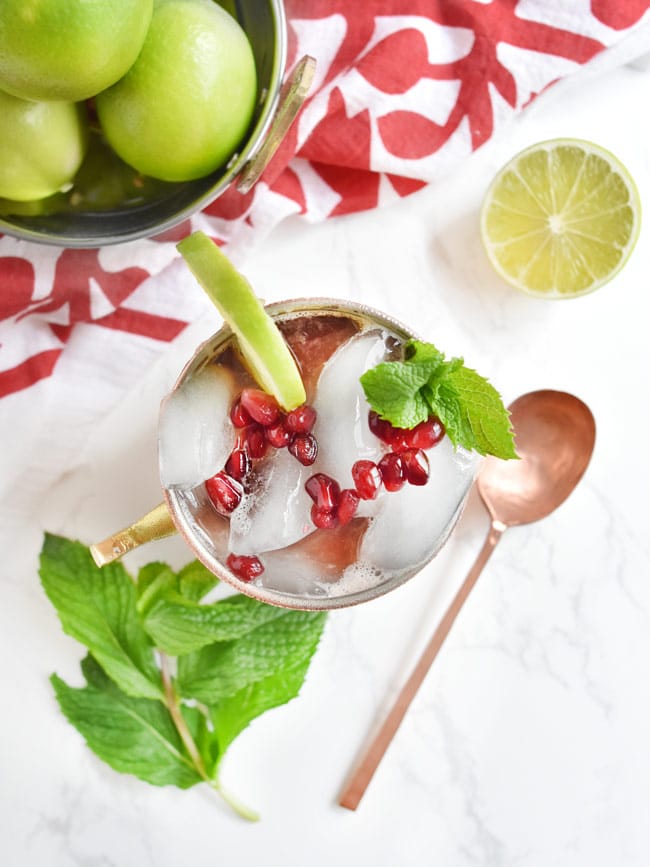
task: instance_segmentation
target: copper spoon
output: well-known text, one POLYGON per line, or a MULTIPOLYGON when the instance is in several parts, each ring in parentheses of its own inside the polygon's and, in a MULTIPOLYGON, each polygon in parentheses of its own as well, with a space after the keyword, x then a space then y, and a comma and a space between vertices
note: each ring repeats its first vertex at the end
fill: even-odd
POLYGON ((356 809, 382 758, 461 609, 503 533, 508 527, 534 522, 549 515, 567 498, 584 474, 593 451, 595 440, 595 421, 589 408, 572 394, 550 390, 542 390, 522 395, 509 406, 519 459, 506 461, 490 457, 486 458, 477 480, 478 491, 491 517, 490 531, 480 553, 435 631, 380 729, 370 744, 340 797, 339 804, 351 810, 356 809))

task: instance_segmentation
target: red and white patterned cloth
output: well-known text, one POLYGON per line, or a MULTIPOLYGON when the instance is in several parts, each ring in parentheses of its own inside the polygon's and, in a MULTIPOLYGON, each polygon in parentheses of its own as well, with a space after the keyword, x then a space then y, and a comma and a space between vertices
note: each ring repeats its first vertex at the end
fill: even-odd
MULTIPOLYGON (((650 6, 650 0, 390 0, 287 0, 291 63, 306 53, 317 57, 316 81, 304 110, 261 182, 245 197, 232 190, 165 237, 94 250, 71 250, 37 245, 0 235, 0 398, 21 390, 53 374, 63 353, 104 353, 102 334, 119 332, 132 366, 136 358, 143 367, 197 315, 197 299, 174 288, 175 241, 197 227, 223 240, 238 255, 287 216, 298 213, 313 221, 378 206, 415 191, 445 173, 482 144, 548 86, 578 68, 637 26, 650 6), (74 339, 81 326, 85 339, 74 339)), ((111 393, 110 366, 104 366, 101 386, 111 393)))

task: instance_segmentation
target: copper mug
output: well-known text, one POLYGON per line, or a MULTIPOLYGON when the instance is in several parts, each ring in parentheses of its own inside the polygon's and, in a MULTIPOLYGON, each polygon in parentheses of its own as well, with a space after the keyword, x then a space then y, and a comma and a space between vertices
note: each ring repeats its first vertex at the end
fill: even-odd
MULTIPOLYGON (((362 589, 319 595, 283 592, 271 586, 241 581, 228 569, 205 527, 199 525, 185 495, 177 489, 163 487, 164 502, 126 528, 91 546, 91 553, 96 563, 101 566, 118 558, 127 552, 147 542, 163 538, 179 532, 197 559, 221 580, 231 585, 241 592, 264 602, 284 607, 306 610, 330 609, 349 606, 375 598, 398 586, 421 570, 425 562, 418 562, 417 566, 400 570, 362 589)), ((416 336, 402 324, 387 316, 361 304, 333 299, 302 299, 271 304, 266 309, 274 319, 295 318, 301 314, 343 316, 366 322, 395 335, 401 342, 416 336)), ((426 563, 435 556, 447 540, 461 513, 478 468, 478 462, 471 458, 471 471, 460 477, 447 513, 436 519, 436 536, 426 563)), ((171 393, 184 384, 187 379, 211 362, 233 337, 229 327, 224 325, 217 333, 200 345, 181 373, 171 393)), ((447 443, 444 448, 451 452, 451 446, 447 443)), ((215 514, 214 521, 221 520, 215 514)))

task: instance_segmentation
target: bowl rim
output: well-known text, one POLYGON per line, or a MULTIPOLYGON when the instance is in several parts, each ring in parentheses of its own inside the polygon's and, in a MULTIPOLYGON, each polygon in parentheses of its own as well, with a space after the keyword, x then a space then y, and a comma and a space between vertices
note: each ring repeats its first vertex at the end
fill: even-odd
POLYGON ((58 246, 66 248, 95 248, 145 239, 154 239, 172 229, 217 199, 232 183, 248 162, 253 159, 261 147, 274 118, 278 105, 282 83, 286 71, 288 46, 287 23, 283 0, 268 0, 274 26, 273 60, 269 86, 260 93, 264 101, 262 110, 256 124, 241 149, 232 155, 224 173, 217 182, 182 209, 156 224, 155 229, 149 226, 104 236, 68 235, 58 232, 47 232, 23 226, 17 226, 4 216, 0 216, 0 232, 15 239, 33 242, 48 246, 58 246))

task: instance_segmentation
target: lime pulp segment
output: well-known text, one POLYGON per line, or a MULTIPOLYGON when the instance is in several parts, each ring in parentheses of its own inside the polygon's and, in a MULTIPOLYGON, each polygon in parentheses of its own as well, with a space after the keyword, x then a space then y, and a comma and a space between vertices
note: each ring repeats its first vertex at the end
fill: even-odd
POLYGON ((289 411, 306 402, 305 389, 296 363, 281 333, 244 276, 239 273, 221 249, 202 232, 195 232, 176 245, 189 268, 234 333, 243 357, 255 379, 262 389, 275 397, 283 409, 289 411))
POLYGON ((494 180, 486 195, 481 216, 481 233, 488 256, 496 269, 508 282, 522 290, 546 297, 572 297, 592 291, 611 279, 624 265, 631 252, 639 232, 640 216, 640 200, 634 182, 622 164, 610 153, 587 142, 565 139, 541 143, 525 150, 504 167, 494 180))

